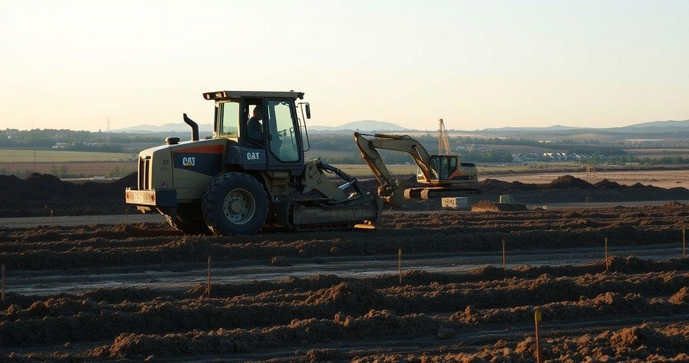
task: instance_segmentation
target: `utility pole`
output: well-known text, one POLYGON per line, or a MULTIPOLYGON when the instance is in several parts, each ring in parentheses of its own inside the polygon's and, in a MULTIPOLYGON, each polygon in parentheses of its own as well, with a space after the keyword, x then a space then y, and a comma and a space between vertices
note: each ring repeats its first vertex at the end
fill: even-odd
POLYGON ((110 128, 111 120, 108 113, 106 121, 106 133, 107 131, 106 139, 106 143, 109 144, 111 143, 110 136, 110 128))

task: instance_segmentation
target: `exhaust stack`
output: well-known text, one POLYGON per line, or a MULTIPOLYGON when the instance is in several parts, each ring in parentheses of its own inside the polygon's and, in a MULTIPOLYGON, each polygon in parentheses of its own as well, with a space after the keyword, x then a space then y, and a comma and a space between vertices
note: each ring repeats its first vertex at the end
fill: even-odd
POLYGON ((188 117, 186 113, 184 113, 183 116, 184 122, 191 127, 191 141, 198 141, 199 137, 198 124, 189 118, 188 117))

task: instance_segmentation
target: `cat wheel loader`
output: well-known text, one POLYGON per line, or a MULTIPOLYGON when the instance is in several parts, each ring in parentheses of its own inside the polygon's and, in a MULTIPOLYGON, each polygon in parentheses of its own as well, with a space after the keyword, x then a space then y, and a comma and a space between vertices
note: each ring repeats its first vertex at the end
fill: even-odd
POLYGON ((381 134, 362 134, 355 131, 354 138, 361 155, 379 182, 378 193, 379 197, 389 204, 398 207, 402 207, 406 199, 431 199, 445 197, 453 197, 469 194, 480 194, 481 192, 478 188, 478 175, 476 166, 472 163, 460 163, 458 155, 431 155, 419 141, 407 135, 381 134), (393 180, 380 154, 379 149, 398 151, 410 154, 417 165, 417 182, 424 186, 405 189, 404 181, 397 178, 393 180))
POLYGON ((200 140, 197 124, 184 114, 183 120, 191 127, 191 141, 182 142, 177 138, 167 138, 164 145, 141 151, 138 161, 138 187, 125 190, 126 203, 135 206, 142 212, 157 212, 163 214, 171 226, 185 233, 203 233, 209 231, 218 235, 251 234, 258 232, 269 219, 293 230, 350 228, 357 225, 370 226, 380 218, 383 203, 375 193, 365 193, 359 187, 356 180, 338 169, 320 160, 304 161, 304 152, 308 150, 308 134, 305 120, 311 117, 310 104, 301 101, 305 93, 291 91, 284 92, 220 91, 204 93, 202 97, 215 103, 214 131, 212 137, 200 140), (329 176, 338 176, 342 183, 333 182, 329 176))

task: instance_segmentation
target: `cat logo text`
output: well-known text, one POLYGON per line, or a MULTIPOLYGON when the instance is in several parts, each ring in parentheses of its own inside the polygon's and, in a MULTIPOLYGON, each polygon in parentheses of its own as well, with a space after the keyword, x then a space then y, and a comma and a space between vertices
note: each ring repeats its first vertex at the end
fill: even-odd
POLYGON ((183 157, 182 162, 185 167, 191 167, 195 166, 195 157, 183 157))

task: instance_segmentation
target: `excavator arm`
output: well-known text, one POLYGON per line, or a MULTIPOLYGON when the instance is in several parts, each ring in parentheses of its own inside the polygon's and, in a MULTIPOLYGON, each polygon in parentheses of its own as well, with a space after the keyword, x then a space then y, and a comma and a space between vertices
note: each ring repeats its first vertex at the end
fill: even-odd
POLYGON ((354 138, 362 156, 380 184, 378 189, 379 195, 383 200, 392 205, 400 207, 404 204, 404 182, 400 179, 392 179, 389 171, 377 150, 381 149, 405 152, 411 155, 414 160, 423 174, 426 180, 431 180, 431 175, 430 162, 431 156, 423 146, 416 140, 407 135, 373 134, 361 134, 355 131, 354 138), (372 136, 373 138, 367 138, 364 136, 372 136))

